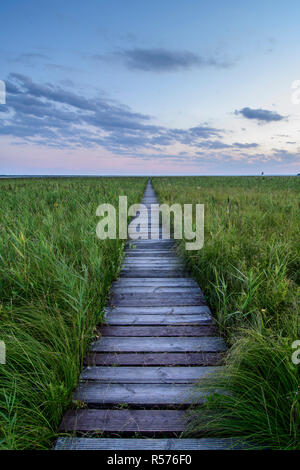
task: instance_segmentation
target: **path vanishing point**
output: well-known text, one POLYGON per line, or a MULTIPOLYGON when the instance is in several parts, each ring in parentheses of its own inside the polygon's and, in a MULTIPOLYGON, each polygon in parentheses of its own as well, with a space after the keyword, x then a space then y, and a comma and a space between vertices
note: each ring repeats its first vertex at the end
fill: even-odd
MULTIPOLYGON (((81 409, 69 409, 64 416, 59 430, 64 435, 56 441, 55 450, 147 450, 189 450, 230 449, 235 444, 231 438, 209 438, 187 439, 181 437, 188 423, 187 408, 196 401, 194 384, 208 374, 213 373, 221 367, 222 354, 227 348, 219 334, 202 292, 195 281, 186 273, 183 261, 176 255, 174 240, 141 240, 127 242, 124 264, 118 280, 112 284, 110 300, 106 309, 106 324, 100 327, 101 337, 91 345, 73 399, 84 403, 81 409)), ((149 180, 142 202, 148 208, 158 201, 149 180)), ((151 231, 151 221, 147 211, 140 210, 143 215, 140 231, 151 231)), ((198 392, 197 400, 201 405, 205 400, 205 395, 198 392)))

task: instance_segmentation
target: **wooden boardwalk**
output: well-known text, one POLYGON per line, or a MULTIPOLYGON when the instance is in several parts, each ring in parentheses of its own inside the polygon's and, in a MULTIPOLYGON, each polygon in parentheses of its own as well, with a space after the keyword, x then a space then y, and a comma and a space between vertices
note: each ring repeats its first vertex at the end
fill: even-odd
MULTIPOLYGON (((230 439, 179 439, 188 422, 186 410, 196 399, 193 384, 209 374, 217 372, 221 368, 222 354, 226 349, 224 341, 220 337, 202 292, 195 281, 187 275, 184 264, 176 254, 173 240, 141 240, 127 242, 126 255, 120 277, 112 286, 110 301, 106 311, 106 325, 100 328, 101 338, 91 345, 74 399, 84 404, 84 408, 67 410, 59 430, 71 436, 58 438, 55 449, 68 449, 177 449, 181 450, 198 449, 219 449, 230 448, 236 444, 230 439)), ((149 209, 151 204, 159 202, 149 182, 142 201, 149 209)), ((140 231, 148 233, 151 228, 151 222, 146 211, 142 211, 143 217, 140 231)), ((205 394, 197 394, 197 403, 203 403, 206 398, 205 394)), ((160 234, 163 229, 159 227, 160 234)))

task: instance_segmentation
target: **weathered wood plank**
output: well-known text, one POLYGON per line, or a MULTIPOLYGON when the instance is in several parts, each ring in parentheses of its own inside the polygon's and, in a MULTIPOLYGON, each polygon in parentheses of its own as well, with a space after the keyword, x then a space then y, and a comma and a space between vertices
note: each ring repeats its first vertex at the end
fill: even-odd
POLYGON ((220 367, 166 367, 162 366, 158 367, 146 367, 142 366, 122 367, 103 367, 94 366, 84 368, 80 376, 80 380, 98 381, 104 383, 134 383, 151 383, 155 384, 174 383, 181 384, 197 382, 204 377, 216 373, 220 373, 223 368, 219 366, 220 367))
POLYGON ((145 230, 137 230, 134 228, 131 230, 128 229, 128 238, 134 241, 138 241, 141 240, 146 241, 151 239, 153 241, 157 241, 161 239, 168 240, 170 239, 169 233, 160 231, 158 233, 155 229, 155 231, 151 232, 151 229, 145 230))
POLYGON ((175 244, 173 240, 166 240, 162 239, 158 240, 153 240, 150 239, 146 240, 131 240, 129 241, 127 246, 130 248, 139 249, 167 249, 174 248, 175 244))
POLYGON ((183 267, 183 263, 176 257, 162 258, 159 257, 155 258, 149 258, 135 257, 129 258, 129 257, 124 260, 126 264, 135 266, 136 265, 160 265, 164 266, 175 265, 182 265, 183 267))
POLYGON ((178 275, 184 275, 185 271, 181 269, 157 269, 151 268, 147 269, 141 268, 140 269, 136 268, 132 269, 128 268, 123 268, 120 274, 120 277, 135 277, 133 278, 139 277, 143 278, 148 276, 152 278, 156 275, 160 275, 160 277, 165 277, 169 278, 174 277, 178 277, 178 275))
POLYGON ((154 337, 157 336, 177 336, 182 337, 187 336, 216 336, 218 333, 217 327, 214 325, 192 326, 175 326, 171 325, 165 326, 133 326, 103 326, 98 330, 102 336, 127 336, 141 337, 150 336, 154 337))
MULTIPOLYGON (((159 260, 148 263, 145 258, 140 260, 139 258, 133 258, 131 259, 125 259, 124 263, 122 264, 123 268, 135 270, 138 269, 138 270, 145 269, 158 270, 156 269, 171 270, 180 269, 181 271, 185 269, 184 263, 170 259, 169 263, 167 258, 164 260, 159 260)), ((180 277, 179 273, 176 277, 180 277)), ((153 277, 157 277, 155 274, 153 277)), ((163 275, 159 277, 164 277, 163 275)), ((144 276, 147 277, 149 276, 144 276)))
POLYGON ((197 353, 193 352, 191 353, 89 353, 84 360, 85 365, 106 365, 135 366, 133 365, 154 366, 214 366, 221 365, 223 360, 223 353, 202 353, 204 352, 197 353))
POLYGON ((156 254, 151 253, 151 249, 146 253, 138 253, 134 252, 132 253, 128 253, 126 256, 125 261, 132 262, 136 261, 141 262, 147 263, 148 258, 149 259, 153 261, 159 262, 159 261, 163 262, 167 262, 168 260, 177 262, 180 261, 176 256, 176 254, 171 252, 166 252, 165 254, 161 253, 156 255, 156 254))
POLYGON ((247 446, 240 439, 224 438, 210 438, 188 439, 177 439, 173 438, 161 439, 155 439, 121 438, 62 438, 64 437, 58 439, 55 448, 55 450, 134 450, 219 450, 226 450, 243 449, 247 446))
POLYGON ((173 314, 167 314, 161 315, 155 314, 151 315, 139 314, 135 315, 125 314, 115 314, 107 314, 106 319, 106 323, 110 325, 177 325, 205 325, 214 324, 213 320, 210 315, 206 314, 179 315, 173 314))
MULTIPOLYGON (((144 264, 139 265, 137 264, 133 266, 127 264, 122 267, 123 276, 125 271, 131 272, 132 270, 134 274, 134 272, 139 271, 138 275, 135 277, 143 276, 141 277, 154 277, 161 272, 169 272, 175 274, 169 277, 177 277, 184 274, 184 264, 163 265, 159 263, 155 265, 144 264), (145 276, 141 274, 144 270, 146 272, 145 276), (150 276, 149 272, 154 273, 150 276)), ((161 274, 160 277, 165 277, 165 274, 161 274)))
POLYGON ((179 410, 110 410, 85 409, 76 411, 70 410, 66 412, 60 427, 60 431, 80 431, 85 432, 92 431, 100 433, 103 432, 115 432, 119 433, 134 432, 180 432, 185 429, 187 421, 187 416, 185 411, 179 410))
POLYGON ((112 285, 118 287, 118 286, 123 287, 127 286, 132 287, 154 287, 152 286, 161 287, 198 287, 197 282, 190 278, 143 278, 120 278, 116 281, 114 281, 112 285))
POLYGON ((112 293, 110 299, 110 304, 118 306, 175 306, 192 306, 205 305, 206 303, 201 293, 194 294, 174 293, 166 294, 168 293, 142 294, 135 293, 121 294, 116 294, 112 293))
POLYGON ((155 251, 149 249, 145 252, 146 251, 139 251, 140 255, 141 256, 131 256, 132 252, 134 255, 135 251, 130 251, 126 254, 125 261, 136 262, 143 262, 141 261, 148 262, 157 262, 161 261, 168 262, 174 261, 172 262, 183 262, 182 258, 179 258, 174 251, 168 250, 170 251, 161 252, 157 255, 155 251), (165 255, 168 253, 168 256, 165 255))
POLYGON ((151 240, 157 239, 152 237, 154 237, 158 234, 164 234, 166 239, 170 240, 170 236, 168 230, 165 228, 158 225, 157 224, 153 226, 145 221, 139 221, 140 223, 136 226, 132 226, 130 229, 128 226, 128 231, 129 237, 130 239, 130 234, 134 233, 135 235, 139 233, 149 233, 153 236, 151 236, 151 240), (152 234, 151 234, 151 230, 152 230, 152 234))
POLYGON ((183 286, 185 287, 173 286, 167 286, 163 287, 157 286, 148 287, 138 286, 135 287, 131 286, 127 286, 119 287, 113 286, 112 291, 113 293, 118 295, 122 294, 126 294, 130 295, 135 294, 167 294, 171 295, 180 293, 181 294, 185 294, 189 295, 192 294, 203 295, 199 287, 191 287, 183 286))
POLYGON ((160 258, 158 259, 172 258, 176 256, 176 252, 173 250, 140 250, 132 249, 130 250, 125 251, 126 257, 129 258, 160 258))
POLYGON ((127 337, 103 337, 91 344, 90 350, 94 352, 201 352, 223 352, 226 348, 223 338, 215 337, 182 337, 147 337, 143 338, 127 337))
POLYGON ((158 246, 160 249, 161 247, 161 243, 164 243, 166 247, 167 246, 171 247, 171 246, 175 247, 176 246, 174 240, 172 239, 164 239, 162 238, 158 240, 149 238, 145 240, 130 240, 128 241, 129 245, 130 243, 134 245, 136 241, 139 246, 139 248, 144 247, 149 248, 147 247, 152 247, 158 246))
POLYGON ((141 240, 136 243, 133 241, 127 242, 124 249, 126 254, 128 253, 128 254, 132 252, 141 253, 149 253, 153 252, 153 253, 157 252, 168 253, 173 252, 171 253, 176 253, 176 246, 173 241, 159 240, 152 240, 153 244, 145 246, 145 244, 149 241, 147 240, 141 241, 141 240), (145 243, 142 246, 141 243, 145 243))
POLYGON ((154 269, 158 269, 160 268, 165 269, 184 268, 184 264, 181 262, 173 260, 170 257, 170 261, 166 260, 158 260, 149 262, 145 261, 145 259, 140 260, 139 258, 132 258, 132 260, 127 259, 123 262, 122 266, 126 268, 139 269, 143 269, 141 268, 147 269, 149 268, 154 269))
POLYGON ((140 307, 134 306, 128 307, 124 306, 116 307, 109 307, 104 310, 107 314, 111 313, 116 314, 129 314, 152 315, 179 315, 206 314, 210 315, 210 310, 208 306, 202 306, 162 306, 161 307, 155 306, 148 306, 140 307))
MULTIPOLYGON (((85 383, 80 383, 74 393, 73 400, 79 400, 90 405, 107 406, 115 406, 119 404, 124 404, 147 407, 156 406, 163 406, 167 407, 171 406, 191 404, 195 403, 195 393, 190 385, 186 384, 166 384, 162 383, 156 384, 143 384, 139 383, 135 384, 114 383, 106 384, 95 382, 87 382, 85 383)), ((197 403, 203 404, 207 397, 207 392, 198 391, 197 394, 197 403)))
POLYGON ((155 263, 132 263, 126 262, 122 264, 122 269, 125 270, 131 269, 135 271, 136 270, 160 270, 160 269, 165 271, 170 270, 173 272, 176 269, 183 271, 185 266, 181 263, 163 263, 159 262, 154 264, 155 263))

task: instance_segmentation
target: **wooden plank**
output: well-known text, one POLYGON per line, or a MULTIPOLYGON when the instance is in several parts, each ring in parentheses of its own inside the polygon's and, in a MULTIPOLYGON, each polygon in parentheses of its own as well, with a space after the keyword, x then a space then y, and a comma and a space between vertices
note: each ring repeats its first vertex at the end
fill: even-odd
POLYGON ((128 227, 128 232, 129 238, 132 238, 134 241, 134 238, 137 234, 142 233, 149 233, 149 238, 154 239, 159 239, 162 235, 164 239, 171 239, 169 232, 166 228, 161 227, 157 225, 153 226, 151 224, 147 224, 147 222, 138 221, 140 222, 137 226, 135 225, 131 227, 128 227), (131 234, 134 234, 133 239, 131 236, 131 234))
POLYGON ((158 365, 167 366, 214 366, 221 365, 223 360, 223 353, 196 353, 191 353, 90 353, 85 357, 84 362, 85 365, 104 365, 108 366, 112 365, 129 366, 139 365, 148 366, 154 366, 158 365))
POLYGON ((130 241, 131 245, 127 244, 125 250, 134 250, 138 253, 139 253, 146 250, 146 252, 150 252, 153 250, 162 250, 166 252, 167 253, 175 250, 175 247, 174 242, 172 242, 165 240, 151 240, 147 239, 149 240, 140 240, 134 241, 136 242, 130 241))
POLYGON ((210 314, 210 310, 208 306, 204 305, 205 306, 164 306, 160 307, 156 306, 150 306, 140 307, 134 306, 128 307, 124 306, 116 307, 108 307, 104 309, 107 314, 111 313, 116 314, 129 314, 152 315, 181 315, 204 314, 210 314))
POLYGON ((178 276, 178 274, 183 275, 184 275, 185 271, 180 269, 157 269, 151 268, 147 269, 141 268, 140 269, 136 268, 135 269, 123 268, 120 274, 120 277, 143 277, 141 278, 147 277, 147 276, 152 278, 152 277, 156 275, 160 275, 160 277, 165 277, 169 278, 178 276))
MULTIPOLYGON (((130 227, 132 232, 137 232, 144 230, 151 230, 152 226, 152 225, 148 220, 148 224, 146 219, 142 220, 139 220, 137 226, 135 223, 130 227)), ((172 238, 172 231, 169 232, 168 228, 166 226, 158 225, 156 222, 153 226, 153 237, 158 231, 167 234, 170 241, 172 238)), ((129 231, 129 225, 128 227, 128 233, 129 231)), ((153 239, 152 236, 151 239, 153 239)))
POLYGON ((134 249, 125 251, 126 257, 129 258, 154 258, 156 257, 160 259, 171 258, 175 257, 177 253, 173 250, 132 250, 134 249))
POLYGON ((118 287, 118 286, 123 287, 128 286, 135 287, 150 287, 154 286, 161 287, 198 287, 197 282, 190 278, 143 278, 145 279, 139 278, 123 278, 116 281, 114 281, 112 285, 118 287))
POLYGON ((154 337, 157 336, 173 336, 173 337, 177 336, 181 337, 186 336, 215 336, 219 333, 215 325, 191 326, 177 326, 169 325, 167 326, 103 326, 98 330, 102 336, 127 336, 141 337, 150 336, 154 337))
POLYGON ((163 439, 139 438, 80 438, 70 438, 62 437, 57 440, 55 450, 135 450, 196 450, 200 451, 207 450, 225 450, 244 449, 249 447, 239 439, 227 438, 210 438, 188 439, 169 438, 163 439))
POLYGON ((142 433, 155 432, 180 432, 184 430, 188 420, 185 411, 179 410, 109 410, 87 409, 84 409, 75 411, 71 410, 67 411, 59 428, 60 432, 67 432, 78 431, 87 432, 92 431, 100 433, 103 432, 115 432, 119 434, 129 432, 138 432, 142 433))
MULTIPOLYGON (((191 405, 196 401, 195 392, 191 386, 186 384, 166 384, 162 383, 156 384, 134 384, 112 383, 106 384, 95 382, 87 382, 85 383, 80 383, 74 393, 73 399, 90 405, 105 406, 114 406, 122 404, 147 407, 160 406, 191 405)), ((205 392, 197 391, 197 403, 203 404, 209 394, 205 392)))
MULTIPOLYGON (((121 268, 122 268, 122 276, 124 275, 125 271, 128 272, 132 271, 134 272, 138 272, 137 278, 141 272, 142 271, 146 271, 150 277, 149 271, 154 273, 154 275, 157 274, 162 271, 165 273, 167 272, 173 275, 169 277, 178 277, 176 276, 175 275, 176 271, 183 273, 185 269, 183 265, 179 264, 172 264, 167 265, 167 264, 163 265, 163 264, 150 265, 146 263, 147 264, 138 264, 132 265, 125 263, 124 263, 121 268)), ((161 276, 163 277, 166 275, 164 274, 161 276)), ((132 276, 128 276, 126 277, 130 277, 132 276)))
POLYGON ((168 240, 166 239, 154 240, 150 238, 146 239, 148 240, 131 240, 129 239, 127 243, 133 245, 137 244, 139 248, 147 248, 152 247, 152 248, 157 245, 160 249, 162 245, 161 246, 162 242, 165 246, 176 246, 175 241, 172 239, 168 240))
POLYGON ((151 257, 147 258, 147 257, 143 258, 141 257, 139 258, 135 257, 129 258, 131 257, 128 257, 124 259, 126 264, 135 266, 136 265, 160 265, 164 266, 175 265, 183 265, 183 263, 176 257, 171 257, 163 259, 158 257, 156 258, 151 257))
POLYGON ((176 246, 174 243, 174 241, 161 238, 159 239, 151 239, 148 235, 148 238, 136 240, 132 240, 127 243, 132 243, 125 245, 125 253, 129 253, 134 250, 138 253, 144 252, 149 253, 157 251, 162 251, 166 253, 172 252, 174 255, 176 252, 176 246))
POLYGON ((176 325, 205 325, 214 324, 213 320, 210 315, 206 314, 179 315, 173 314, 157 315, 159 314, 151 315, 146 315, 140 314, 135 315, 125 314, 120 314, 108 314, 106 317, 106 323, 110 325, 176 325))
POLYGON ((163 260, 158 260, 160 259, 149 261, 148 263, 146 259, 135 258, 131 258, 133 259, 125 259, 122 265, 124 267, 128 267, 126 268, 132 267, 132 269, 138 268, 139 269, 143 268, 145 269, 149 268, 153 269, 164 268, 162 269, 170 268, 174 269, 176 267, 184 268, 184 264, 178 260, 172 260, 172 258, 163 260))
POLYGON ((137 229, 136 230, 137 232, 148 229, 151 230, 152 227, 153 229, 154 230, 165 231, 165 232, 167 231, 166 227, 162 227, 160 224, 156 223, 156 222, 152 224, 151 221, 150 221, 145 218, 141 219, 140 219, 138 224, 136 227, 132 227, 133 230, 137 229))
POLYGON ((155 263, 130 263, 125 261, 122 265, 122 269, 126 269, 126 270, 130 269, 135 270, 159 270, 161 269, 165 271, 168 270, 174 271, 176 269, 180 270, 184 270, 184 265, 181 263, 166 263, 158 262, 154 264, 155 263))
POLYGON ((146 267, 142 266, 140 267, 137 266, 133 267, 123 267, 120 273, 120 277, 155 277, 159 274, 159 277, 176 277, 185 275, 185 269, 178 267, 152 267, 154 266, 146 267))
POLYGON ((164 251, 156 252, 158 251, 153 252, 152 250, 142 251, 131 250, 133 251, 127 251, 125 259, 128 260, 141 260, 141 259, 145 261, 150 258, 150 259, 154 259, 161 260, 165 261, 169 259, 173 260, 176 256, 176 253, 173 251, 164 251))
POLYGON ((131 265, 149 265, 153 266, 160 265, 167 266, 180 265, 184 265, 183 261, 177 257, 172 256, 163 258, 161 257, 131 257, 129 256, 124 258, 124 262, 131 265))
POLYGON ((220 367, 167 367, 163 366, 151 367, 138 366, 124 367, 103 367, 93 366, 84 368, 80 376, 80 380, 98 381, 102 383, 134 383, 150 383, 154 384, 173 383, 181 384, 198 382, 202 378, 215 373, 220 373, 223 368, 219 366, 220 367))
POLYGON ((136 278, 123 278, 118 281, 115 281, 112 285, 112 290, 118 289, 124 289, 124 293, 126 293, 125 289, 127 289, 127 292, 133 292, 135 288, 137 293, 142 289, 156 289, 160 290, 165 289, 179 290, 186 289, 198 289, 198 291, 202 292, 196 283, 190 282, 186 282, 182 284, 179 282, 175 282, 176 278, 163 278, 166 280, 159 282, 153 282, 151 278, 136 278), (135 282, 139 280, 141 282, 135 282))
POLYGON ((103 337, 91 344, 90 350, 94 352, 201 352, 221 352, 227 350, 223 339, 216 337, 152 337, 138 338, 132 337, 103 337))
POLYGON ((176 253, 177 248, 173 240, 169 241, 163 240, 158 241, 152 240, 156 244, 149 245, 145 245, 150 240, 139 241, 136 243, 131 240, 126 243, 124 249, 125 253, 129 253, 133 252, 140 253, 148 253, 153 252, 170 253, 168 252, 176 253), (142 244, 140 243, 144 243, 144 246, 142 244))
POLYGON ((131 286, 127 286, 119 287, 113 286, 112 291, 113 293, 118 295, 123 294, 167 294, 171 295, 180 293, 181 294, 188 294, 186 295, 192 294, 203 295, 199 287, 195 287, 165 286, 137 286, 135 287, 131 286))
POLYGON ((183 264, 179 263, 161 263, 159 262, 155 264, 143 263, 144 264, 139 263, 135 263, 135 264, 126 262, 122 264, 122 270, 131 270, 135 271, 139 270, 156 271, 162 270, 163 271, 169 271, 173 272, 173 271, 177 270, 180 272, 184 271, 185 268, 183 264))
POLYGON ((164 293, 146 294, 141 294, 129 293, 127 294, 112 294, 110 298, 110 304, 118 306, 173 306, 192 306, 205 305, 205 301, 201 293, 195 294, 175 294, 177 293, 169 294, 164 293))
POLYGON ((181 258, 180 260, 173 251, 168 251, 157 253, 152 253, 152 250, 148 250, 147 252, 135 252, 137 251, 128 252, 125 257, 124 260, 129 261, 136 261, 134 260, 147 262, 148 259, 167 262, 169 260, 175 261, 179 261, 183 262, 181 258))
MULTIPOLYGON (((160 248, 162 243, 163 243, 167 246, 176 246, 175 241, 172 239, 160 239, 159 241, 151 239, 147 239, 149 240, 139 240, 138 242, 139 248, 144 247, 152 247, 156 245, 160 248)), ((133 240, 128 240, 128 244, 135 244, 135 241, 133 240)))
POLYGON ((155 240, 154 240, 150 239, 144 241, 147 244, 144 246, 139 244, 143 243, 143 241, 144 240, 139 240, 138 243, 139 246, 134 246, 136 241, 128 239, 125 246, 126 249, 155 249, 159 250, 164 249, 174 249, 174 251, 177 247, 176 243, 175 243, 174 239, 167 240, 165 239, 160 239, 159 241, 155 240), (150 245, 149 246, 148 241, 155 242, 155 244, 154 245, 150 245))
POLYGON ((131 230, 128 229, 128 238, 134 241, 148 241, 146 240, 158 241, 162 239, 165 240, 169 240, 170 238, 169 234, 167 232, 163 232, 159 231, 159 232, 155 231, 151 231, 151 229, 145 230, 137 230, 134 228, 131 230))
POLYGON ((162 239, 158 240, 153 240, 150 239, 146 240, 131 240, 129 241, 127 246, 132 248, 143 249, 167 249, 174 248, 175 244, 173 240, 166 240, 162 239))

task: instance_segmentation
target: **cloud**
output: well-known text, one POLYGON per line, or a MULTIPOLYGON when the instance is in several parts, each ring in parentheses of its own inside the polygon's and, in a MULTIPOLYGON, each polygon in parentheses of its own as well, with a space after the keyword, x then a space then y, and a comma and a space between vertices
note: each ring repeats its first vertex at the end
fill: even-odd
POLYGON ((197 144, 197 148, 198 147, 206 148, 216 150, 220 149, 224 149, 231 148, 231 145, 216 140, 212 141, 210 140, 206 140, 208 141, 200 142, 201 143, 197 144))
POLYGON ((41 60, 48 60, 50 59, 47 55, 39 53, 32 52, 30 53, 22 53, 17 56, 14 58, 9 58, 9 62, 13 62, 20 63, 27 65, 32 65, 34 61, 35 62, 41 60))
POLYGON ((296 152, 297 153, 287 151, 283 149, 273 149, 273 154, 271 155, 271 159, 279 163, 297 163, 297 161, 300 165, 300 154, 296 152))
POLYGON ((105 95, 88 98, 79 94, 63 85, 41 84, 32 81, 29 77, 15 73, 9 75, 6 81, 7 89, 7 105, 1 107, 1 119, 0 134, 16 137, 27 143, 37 143, 52 147, 102 147, 119 154, 134 154, 140 151, 144 152, 149 149, 156 152, 173 144, 180 144, 197 145, 205 139, 221 137, 223 130, 205 125, 201 125, 187 129, 169 128, 153 124, 151 116, 134 111, 129 107, 111 100, 105 95))
POLYGON ((235 147, 241 149, 257 148, 260 145, 256 143, 240 143, 236 142, 232 144, 234 148, 235 147))
POLYGON ((115 54, 115 56, 121 58, 125 64, 129 69, 154 72, 171 72, 195 67, 202 68, 206 67, 221 68, 227 68, 233 65, 229 62, 219 60, 215 57, 203 57, 197 54, 187 51, 174 51, 162 48, 152 48, 148 49, 136 48, 124 50, 115 54))
POLYGON ((196 145, 199 147, 206 148, 214 150, 225 149, 245 149, 256 148, 260 145, 256 143, 243 143, 235 142, 231 144, 227 144, 219 140, 205 140, 207 141, 200 142, 196 145))
POLYGON ((241 114, 244 117, 248 119, 253 119, 257 120, 261 122, 266 122, 279 121, 285 119, 285 116, 283 116, 273 111, 261 109, 252 109, 248 107, 246 107, 240 110, 236 110, 235 113, 237 115, 241 114))

